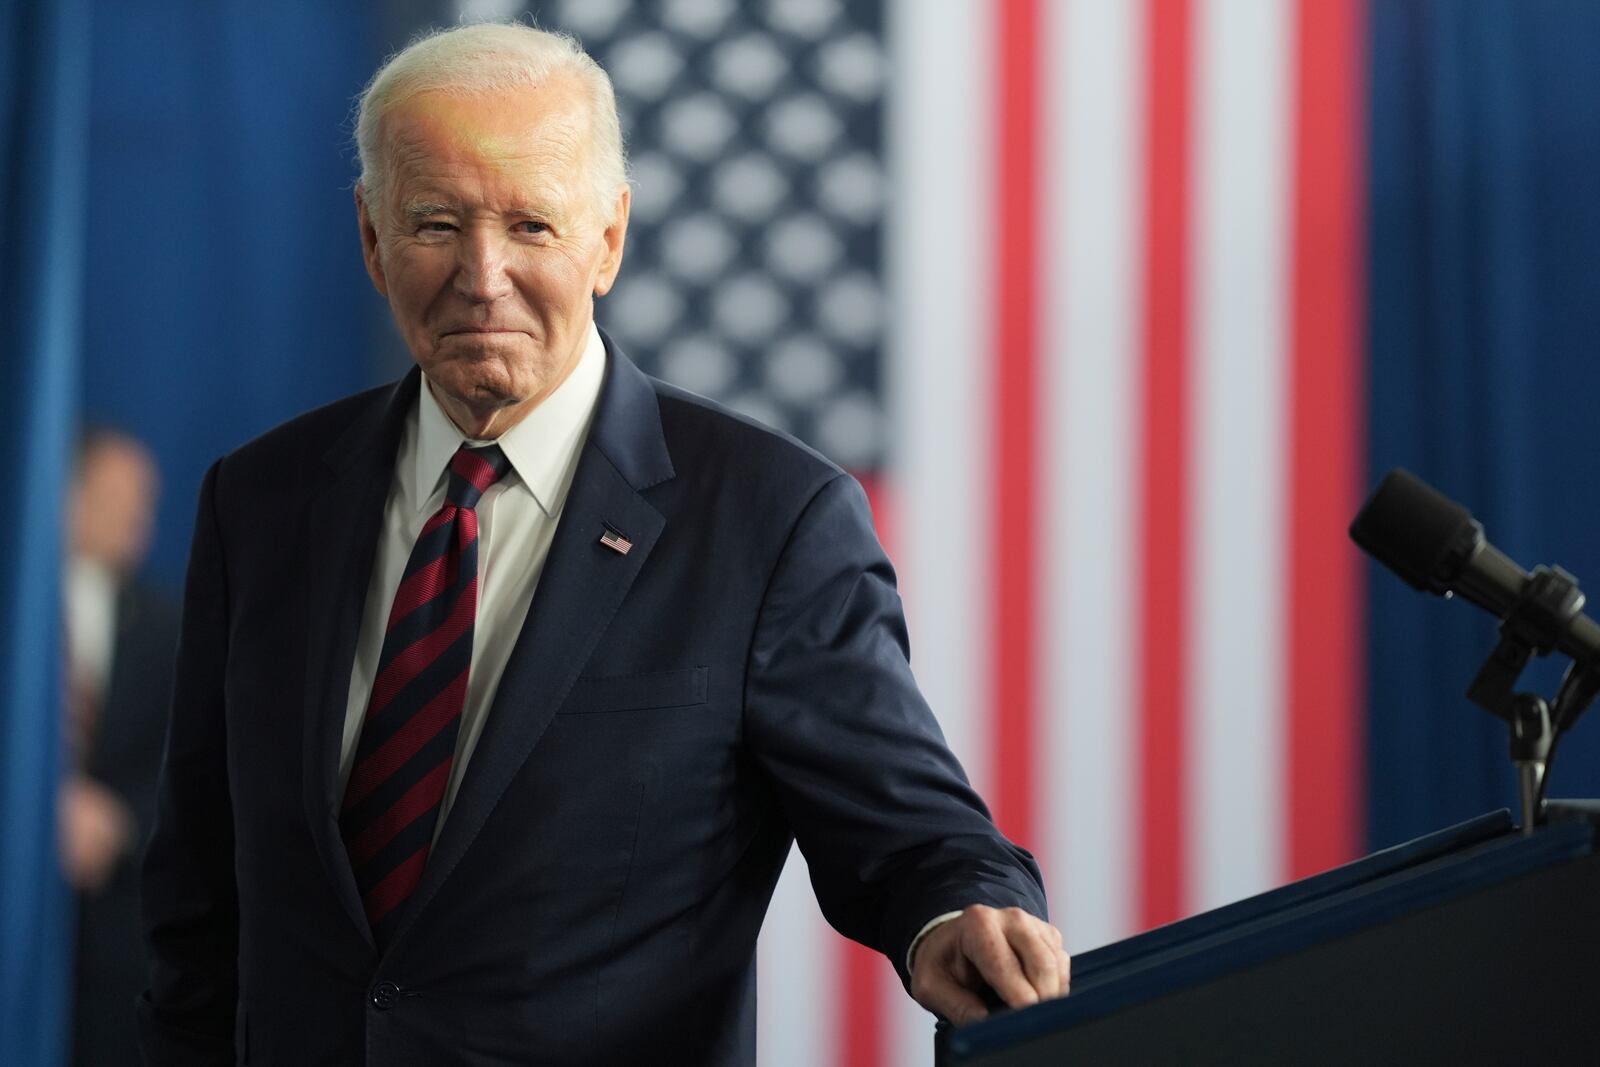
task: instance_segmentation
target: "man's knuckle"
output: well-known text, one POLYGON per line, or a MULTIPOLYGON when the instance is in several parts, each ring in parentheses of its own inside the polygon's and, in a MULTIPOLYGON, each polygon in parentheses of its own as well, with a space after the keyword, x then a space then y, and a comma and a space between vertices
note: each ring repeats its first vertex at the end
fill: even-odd
POLYGON ((987 926, 978 931, 974 943, 982 948, 986 953, 992 953, 1004 947, 1005 939, 1003 931, 997 927, 987 926))

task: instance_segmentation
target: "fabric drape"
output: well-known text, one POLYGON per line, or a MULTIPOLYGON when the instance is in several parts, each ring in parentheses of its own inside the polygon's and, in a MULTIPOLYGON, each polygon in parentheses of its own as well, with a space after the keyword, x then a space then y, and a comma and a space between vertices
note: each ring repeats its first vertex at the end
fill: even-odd
MULTIPOLYGON (((1474 511, 1492 542, 1523 564, 1560 563, 1595 591, 1600 589, 1600 457, 1592 422, 1600 397, 1600 206, 1600 68, 1600 9, 1584 0, 1555 0, 1534 5, 1405 1, 1371 5, 1370 182, 1370 484, 1391 466, 1405 465, 1474 511)), ((1397 842, 1495 807, 1516 806, 1505 725, 1467 702, 1464 690, 1495 641, 1494 620, 1470 607, 1421 596, 1374 566, 1370 578, 1369 836, 1374 848, 1397 842)), ((1600 795, 1600 724, 1585 718, 1563 744, 1550 783, 1554 796, 1600 795)), ((1559 665, 1545 662, 1524 681, 1547 696, 1554 692, 1559 665)))
POLYGON ((7 205, 6 234, 0 242, 0 321, 5 324, 4 352, 0 356, 0 460, 6 473, 7 516, 0 523, 0 889, 0 1044, 5 1062, 21 1067, 49 1067, 64 1059, 70 930, 68 893, 57 862, 55 804, 63 756, 62 728, 65 675, 62 663, 61 567, 63 495, 69 471, 78 358, 89 76, 87 0, 5 0, 0 5, 0 202, 7 205))

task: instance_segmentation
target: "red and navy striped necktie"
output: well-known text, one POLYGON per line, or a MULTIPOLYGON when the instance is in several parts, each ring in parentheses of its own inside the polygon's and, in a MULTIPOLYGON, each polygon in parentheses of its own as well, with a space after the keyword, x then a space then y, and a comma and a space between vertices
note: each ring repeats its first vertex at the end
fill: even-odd
POLYGON ((478 523, 475 508, 482 495, 510 466, 498 445, 472 449, 463 445, 451 458, 446 500, 419 533, 394 599, 340 817, 340 827, 374 936, 380 946, 386 945, 425 866, 450 775, 467 691, 478 589, 478 523))

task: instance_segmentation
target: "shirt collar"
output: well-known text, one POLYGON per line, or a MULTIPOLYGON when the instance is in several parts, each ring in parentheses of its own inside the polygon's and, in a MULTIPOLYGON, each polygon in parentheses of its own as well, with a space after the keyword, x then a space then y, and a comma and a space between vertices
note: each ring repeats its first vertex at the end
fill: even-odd
MULTIPOLYGON (((494 442, 500 445, 512 468, 505 477, 509 490, 519 483, 527 488, 546 515, 553 518, 558 514, 568 475, 588 428, 604 378, 606 354, 596 326, 591 322, 583 352, 571 373, 554 391, 494 442)), ((407 495, 414 509, 421 511, 444 480, 450 459, 464 441, 475 446, 491 442, 466 438, 438 405, 425 374, 421 376, 414 464, 405 473, 407 495)))

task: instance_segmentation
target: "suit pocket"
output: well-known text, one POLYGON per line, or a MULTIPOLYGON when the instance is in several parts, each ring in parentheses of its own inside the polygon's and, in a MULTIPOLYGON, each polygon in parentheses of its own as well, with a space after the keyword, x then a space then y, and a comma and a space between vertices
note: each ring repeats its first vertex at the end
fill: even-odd
POLYGON ((704 704, 707 700, 709 668, 703 666, 686 669, 612 676, 580 678, 558 714, 584 714, 684 707, 704 704))

